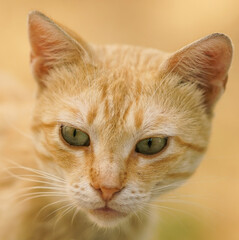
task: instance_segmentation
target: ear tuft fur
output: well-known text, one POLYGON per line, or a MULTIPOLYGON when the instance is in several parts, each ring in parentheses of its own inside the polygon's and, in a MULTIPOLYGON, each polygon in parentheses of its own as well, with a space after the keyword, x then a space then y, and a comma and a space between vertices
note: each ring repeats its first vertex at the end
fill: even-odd
POLYGON ((73 37, 62 27, 58 25, 42 13, 37 11, 34 11, 29 14, 28 22, 29 28, 29 38, 31 46, 31 63, 33 71, 35 77, 41 85, 44 85, 43 79, 45 75, 47 75, 52 68, 58 67, 64 64, 69 64, 82 61, 86 62, 90 60, 90 54, 86 51, 88 50, 82 46, 87 46, 87 44, 81 40, 81 43, 79 42, 73 37))
POLYGON ((166 74, 170 72, 173 73, 178 74, 182 77, 184 82, 187 81, 196 82, 200 88, 202 88, 205 94, 205 103, 208 109, 211 110, 216 102, 224 91, 226 84, 228 75, 228 71, 231 63, 232 57, 232 44, 230 39, 226 35, 219 33, 214 33, 191 44, 186 46, 170 56, 163 64, 161 70, 166 74))

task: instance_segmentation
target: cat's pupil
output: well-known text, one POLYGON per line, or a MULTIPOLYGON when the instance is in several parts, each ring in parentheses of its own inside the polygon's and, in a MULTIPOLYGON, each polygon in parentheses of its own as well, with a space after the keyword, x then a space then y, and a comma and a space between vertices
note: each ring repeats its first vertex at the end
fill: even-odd
POLYGON ((77 132, 76 129, 74 129, 73 134, 74 138, 75 137, 77 132))
POLYGON ((148 141, 148 147, 150 148, 152 145, 152 138, 149 138, 148 141))

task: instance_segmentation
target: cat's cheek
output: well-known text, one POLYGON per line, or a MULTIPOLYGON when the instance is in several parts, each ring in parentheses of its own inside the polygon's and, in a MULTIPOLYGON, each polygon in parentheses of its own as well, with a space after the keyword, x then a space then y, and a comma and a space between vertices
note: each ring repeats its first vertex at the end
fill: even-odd
POLYGON ((66 189, 68 193, 69 197, 74 203, 77 207, 83 210, 87 211, 95 208, 99 208, 104 206, 104 202, 101 199, 93 190, 87 178, 87 174, 83 168, 81 174, 77 168, 74 173, 69 174, 68 172, 66 175, 66 183, 67 181, 66 189))
POLYGON ((50 155, 52 156, 52 161, 53 161, 58 164, 61 168, 67 172, 71 172, 74 171, 77 167, 81 167, 84 165, 85 159, 88 154, 86 149, 73 149, 67 146, 58 139, 55 139, 48 135, 45 138, 45 147, 50 155))

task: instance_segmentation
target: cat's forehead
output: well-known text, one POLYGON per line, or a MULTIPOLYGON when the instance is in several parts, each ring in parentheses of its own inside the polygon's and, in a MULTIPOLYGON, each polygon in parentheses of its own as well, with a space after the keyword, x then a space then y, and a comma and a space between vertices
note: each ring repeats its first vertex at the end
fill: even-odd
MULTIPOLYGON (((139 128, 142 123, 143 117, 143 112, 144 104, 142 104, 142 99, 148 98, 152 89, 152 88, 144 86, 150 85, 146 82, 151 78, 148 76, 144 76, 122 68, 120 69, 115 69, 111 71, 110 70, 101 75, 97 78, 93 80, 93 84, 80 94, 80 99, 84 99, 85 111, 85 115, 89 124, 92 124, 93 122, 100 123, 105 125, 104 131, 109 128, 112 128, 112 125, 117 126, 121 125, 121 132, 127 122, 131 122, 135 126, 139 128)), ((128 123, 126 127, 129 127, 128 123)))
POLYGON ((95 131, 102 131, 97 136, 107 136, 107 141, 112 140, 109 136, 113 137, 116 142, 118 137, 121 138, 123 133, 139 133, 146 130, 153 136, 157 125, 157 132, 170 135, 175 134, 175 126, 180 122, 186 122, 200 118, 198 114, 199 105, 201 101, 201 95, 194 85, 179 85, 180 78, 176 75, 168 75, 162 78, 159 72, 155 71, 142 71, 131 66, 126 66, 94 68, 90 67, 82 71, 80 65, 70 66, 53 73, 48 81, 50 83, 46 92, 45 90, 46 102, 41 98, 43 108, 54 108, 51 112, 57 113, 48 117, 60 120, 82 129, 92 129, 95 131), (49 105, 49 100, 54 102, 49 105))
POLYGON ((149 99, 155 89, 154 83, 158 77, 156 73, 150 72, 141 72, 131 67, 120 66, 117 68, 110 68, 88 69, 82 72, 80 66, 73 66, 70 70, 62 69, 57 74, 51 75, 55 78, 48 81, 53 83, 49 85, 49 91, 46 91, 47 99, 55 99, 53 105, 58 105, 53 109, 58 109, 60 116, 57 117, 75 125, 79 121, 79 127, 83 123, 87 127, 92 126, 96 129, 102 129, 106 132, 116 131, 117 127, 121 133, 125 127, 129 133, 130 127, 138 129, 142 126, 144 120, 144 116, 147 115, 147 109, 150 111, 152 103, 149 99), (51 98, 53 94, 55 98, 51 98))
MULTIPOLYGON (((162 79, 159 72, 155 71, 140 71, 130 66, 120 66, 113 68, 86 69, 83 72, 80 66, 75 65, 58 71, 51 75, 51 79, 48 79, 49 84, 48 89, 45 93, 48 97, 46 99, 53 99, 57 103, 58 101, 62 109, 62 102, 66 103, 66 107, 70 104, 75 111, 81 112, 83 116, 88 116, 90 123, 93 116, 100 115, 105 119, 109 118, 112 123, 114 117, 116 122, 120 122, 120 119, 126 119, 130 112, 135 112, 136 116, 139 111, 145 114, 149 111, 151 118, 154 113, 167 112, 169 116, 170 109, 182 109, 181 99, 188 95, 192 103, 194 97, 197 96, 191 87, 181 89, 177 87, 177 83, 180 79, 176 76, 172 76, 162 79)), ((183 105, 184 109, 188 105, 183 105)))
POLYGON ((153 85, 158 78, 157 74, 154 72, 141 72, 131 67, 120 67, 113 69, 107 69, 99 70, 99 72, 96 76, 92 75, 92 83, 93 81, 92 88, 89 90, 95 91, 93 90, 98 90, 102 91, 104 96, 111 95, 117 96, 121 95, 126 96, 132 96, 135 98, 139 97, 142 94, 146 94, 150 92, 153 87, 153 85))
POLYGON ((97 46, 91 45, 94 51, 99 63, 103 65, 107 68, 117 68, 120 66, 124 68, 128 68, 131 67, 138 70, 143 72, 146 71, 156 70, 157 71, 162 62, 167 58, 168 54, 164 52, 155 49, 139 47, 135 46, 123 45, 113 45, 97 46))
POLYGON ((157 79, 157 74, 148 72, 143 73, 136 70, 132 68, 118 67, 118 68, 108 70, 98 74, 98 76, 93 76, 92 85, 90 86, 81 94, 83 99, 88 99, 89 104, 87 104, 88 116, 92 116, 96 108, 99 115, 106 121, 108 120, 111 125, 112 121, 114 124, 118 123, 118 124, 126 121, 132 113, 135 115, 130 117, 136 119, 136 125, 140 125, 139 121, 142 121, 143 113, 150 97, 155 89, 155 85, 154 84, 157 79))
POLYGON ((78 95, 89 95, 90 98, 99 97, 99 92, 102 99, 108 96, 112 96, 116 97, 123 96, 138 98, 142 95, 150 94, 160 80, 160 71, 145 70, 143 71, 130 65, 126 66, 118 64, 120 65, 116 67, 111 67, 104 65, 96 66, 88 66, 74 65, 61 68, 54 71, 47 77, 46 82, 48 86, 48 91, 51 95, 53 92, 58 94, 58 91, 67 95, 73 96, 78 95))

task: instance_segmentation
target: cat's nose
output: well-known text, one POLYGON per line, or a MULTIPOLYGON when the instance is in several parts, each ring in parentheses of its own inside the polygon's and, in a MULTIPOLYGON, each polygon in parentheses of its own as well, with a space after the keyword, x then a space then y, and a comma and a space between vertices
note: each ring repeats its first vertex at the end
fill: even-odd
POLYGON ((101 186, 97 186, 97 184, 92 184, 92 187, 97 190, 99 191, 101 196, 104 201, 108 201, 112 199, 115 193, 119 192, 121 190, 120 188, 116 188, 101 186))

